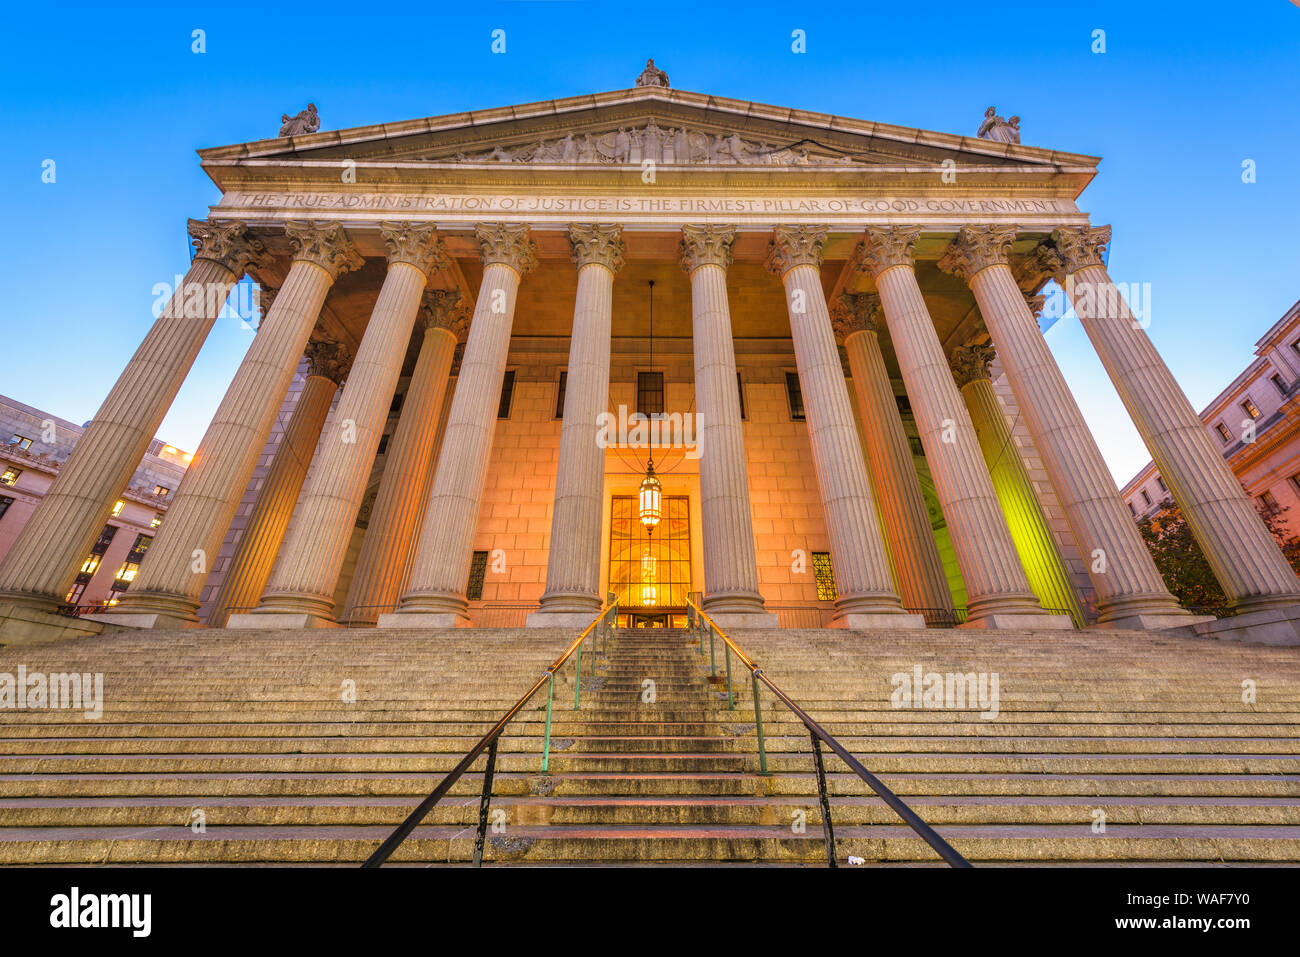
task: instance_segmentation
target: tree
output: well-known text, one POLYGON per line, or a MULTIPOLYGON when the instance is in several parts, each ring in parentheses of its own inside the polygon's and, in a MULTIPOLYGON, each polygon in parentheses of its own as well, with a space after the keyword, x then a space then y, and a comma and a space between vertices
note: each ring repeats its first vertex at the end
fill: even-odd
MULTIPOLYGON (((1138 521, 1139 530, 1167 587, 1181 605, 1200 612, 1222 615, 1229 611, 1230 603, 1177 504, 1170 498, 1165 498, 1156 511, 1138 521)), ((1257 507, 1258 513, 1292 567, 1300 575, 1300 538, 1289 536, 1283 516, 1287 509, 1277 505, 1257 507)))

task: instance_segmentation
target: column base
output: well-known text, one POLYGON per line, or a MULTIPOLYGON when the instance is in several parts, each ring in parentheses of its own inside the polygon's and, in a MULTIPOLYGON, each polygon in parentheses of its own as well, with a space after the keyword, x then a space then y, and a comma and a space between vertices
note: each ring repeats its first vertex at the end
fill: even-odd
POLYGON ((385 613, 378 618, 377 627, 383 629, 415 630, 422 629, 468 628, 474 626, 467 615, 454 612, 416 612, 402 613, 385 613))
POLYGON ((197 616, 198 603, 181 596, 158 592, 150 593, 129 594, 110 610, 89 616, 93 620, 126 628, 143 629, 174 629, 203 627, 197 616))
POLYGON ((1091 629, 1106 629, 1152 631, 1176 631, 1186 628, 1186 634, 1190 636, 1195 625, 1219 620, 1214 616, 1196 616, 1189 613, 1177 614, 1137 613, 1103 621, 1099 620, 1091 629))
POLYGON ((291 630, 340 627, 339 623, 330 618, 303 612, 275 612, 269 613, 249 612, 233 614, 227 619, 226 628, 237 630, 291 630))
POLYGON ((527 614, 525 625, 529 628, 539 628, 584 629, 598 618, 599 612, 575 612, 539 610, 527 614))
POLYGON ((725 631, 753 629, 774 629, 779 627, 777 614, 763 611, 757 612, 722 612, 716 613, 705 610, 707 615, 721 628, 725 631))
POLYGON ((203 625, 193 618, 158 612, 127 612, 120 613, 95 613, 81 616, 85 619, 124 629, 145 630, 167 630, 199 628, 203 625))
POLYGON ((1196 635, 1220 640, 1283 646, 1300 646, 1300 603, 1287 606, 1243 612, 1231 617, 1200 622, 1193 627, 1196 635))
POLYGON ((1027 614, 991 612, 974 618, 970 618, 956 627, 970 629, 1013 630, 1073 630, 1075 626, 1069 615, 1045 614, 1027 614))
POLYGON ((832 618, 832 625, 851 630, 867 631, 871 630, 920 629, 926 628, 924 616, 910 613, 871 613, 851 612, 832 618))
POLYGON ((65 616, 45 607, 45 602, 19 600, 0 602, 0 645, 12 646, 78 638, 96 635, 106 630, 102 623, 81 618, 65 616))

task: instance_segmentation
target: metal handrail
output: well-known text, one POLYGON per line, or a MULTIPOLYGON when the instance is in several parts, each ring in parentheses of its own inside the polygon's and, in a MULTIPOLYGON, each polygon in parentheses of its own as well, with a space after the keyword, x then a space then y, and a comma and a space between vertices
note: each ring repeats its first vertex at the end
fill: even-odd
MULTIPOLYGON (((724 642, 726 654, 728 708, 734 708, 730 664, 731 652, 735 653, 742 664, 750 670, 753 684, 753 700, 761 773, 767 773, 759 684, 764 684, 801 722, 809 732, 817 775, 828 864, 832 868, 837 867, 833 827, 821 748, 823 742, 886 803, 909 827, 938 853, 942 859, 953 867, 968 868, 972 865, 882 782, 870 772, 841 744, 784 693, 689 596, 688 604, 694 613, 693 629, 698 630, 702 624, 710 637, 711 674, 716 672, 716 657, 713 650, 715 633, 724 642)), ((700 632, 700 650, 703 655, 703 632, 700 632)))
POLYGON ((610 593, 600 614, 543 673, 529 689, 510 709, 466 754, 462 759, 371 855, 361 867, 368 869, 381 866, 448 792, 484 750, 488 750, 473 857, 473 866, 481 866, 499 738, 507 725, 527 704, 545 683, 549 684, 543 753, 542 772, 548 769, 555 676, 559 669, 576 653, 574 709, 580 709, 581 665, 581 647, 588 637, 592 637, 593 648, 591 673, 594 674, 602 630, 607 641, 612 628, 610 621, 616 619, 618 608, 617 597, 610 593))

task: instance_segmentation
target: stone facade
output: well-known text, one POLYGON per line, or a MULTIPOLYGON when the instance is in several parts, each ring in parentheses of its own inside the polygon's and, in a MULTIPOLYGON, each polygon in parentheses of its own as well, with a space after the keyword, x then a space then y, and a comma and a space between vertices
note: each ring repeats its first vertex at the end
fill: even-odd
MULTIPOLYGON (((585 623, 613 591, 630 623, 682 621, 691 593, 723 626, 1065 628, 1096 624, 1218 632, 1175 606, 1136 540, 1121 500, 1040 333, 1034 297, 1050 277, 1104 294, 1074 305, 1125 402, 1241 609, 1232 638, 1266 612, 1267 641, 1300 640, 1300 588, 1190 414, 1185 399, 1101 265, 1109 228, 1094 227, 1075 201, 1096 173, 1098 158, 1019 144, 1017 135, 966 138, 676 91, 656 67, 632 90, 350 130, 318 132, 200 151, 203 166, 223 194, 207 222, 190 223, 198 250, 189 279, 221 297, 245 271, 275 296, 130 594, 83 627, 432 627, 585 623), (634 498, 651 461, 662 486, 664 516, 652 530, 636 520, 634 498), (431 329, 429 302, 456 303, 460 317, 431 329)), ((52 630, 51 601, 117 485, 125 456, 172 399, 220 304, 171 303, 96 420, 96 436, 37 519, 52 548, 0 563, 0 634, 26 635, 52 630), (122 406, 122 396, 143 382, 148 407, 122 406)))

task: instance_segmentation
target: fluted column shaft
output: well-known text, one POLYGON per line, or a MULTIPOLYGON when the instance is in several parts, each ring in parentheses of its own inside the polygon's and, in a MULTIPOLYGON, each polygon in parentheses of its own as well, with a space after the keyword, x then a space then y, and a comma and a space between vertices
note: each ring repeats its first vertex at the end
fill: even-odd
POLYGON ((696 406, 699 417, 700 478, 705 578, 704 610, 711 614, 752 615, 763 613, 763 600, 759 592, 753 528, 726 279, 734 230, 729 227, 688 227, 684 232, 684 265, 689 271, 692 295, 693 344, 696 406))
POLYGON ((993 262, 976 271, 969 281, 1012 388, 1074 538, 1087 564, 1098 601, 1099 622, 1105 623, 1140 615, 1186 615, 1169 593, 1119 494, 1096 444, 1006 262, 993 262))
POLYGON ((1058 230, 1054 235, 1072 277, 1067 286, 1077 315, 1214 572, 1229 599, 1245 612, 1300 602, 1300 583, 1180 387, 1112 282, 1100 258, 1100 248, 1109 237, 1109 228, 1104 228, 1104 239, 1099 230, 1075 231, 1058 230))
POLYGON ((986 374, 962 384, 961 390, 1003 511, 1016 517, 1009 524, 1012 537, 1032 587, 1044 606, 1067 612, 1080 628, 1085 624, 1082 610, 1045 518, 1029 475, 1015 445, 1009 424, 995 393, 990 379, 986 374))
POLYGON ((967 621, 972 624, 997 623, 996 616, 1008 616, 1009 622, 1024 615, 1042 615, 1042 610, 1032 592, 998 502, 966 406, 958 390, 915 277, 910 249, 917 233, 909 233, 904 256, 879 255, 872 268, 894 348, 967 591, 967 621))
POLYGON ((478 228, 485 266, 436 471, 416 549, 407 590, 395 614, 380 616, 379 626, 420 627, 426 623, 468 625, 466 589, 474 534, 478 523, 485 477, 491 454, 517 296, 522 277, 535 263, 535 252, 525 227, 495 225, 478 228))
POLYGON ((229 386, 180 485, 164 522, 144 558, 136 580, 113 614, 133 617, 129 623, 156 626, 194 623, 204 580, 254 469, 332 282, 342 269, 355 268, 361 261, 338 226, 290 224, 300 252, 229 386))
POLYGON ((845 337, 845 345, 866 439, 867 460, 903 603, 907 608, 952 612, 952 595, 933 533, 916 469, 875 330, 859 329, 845 337))
POLYGON ((322 447, 322 460, 309 478, 299 508, 300 518, 293 524, 259 605, 258 614, 283 613, 308 615, 322 622, 333 621, 333 597, 391 403, 427 279, 427 272, 407 261, 393 261, 389 268, 339 401, 331 431, 322 447))
POLYGON ((261 242, 247 236, 241 224, 217 225, 191 220, 189 229, 198 251, 183 281, 153 324, 0 565, 0 600, 15 600, 50 610, 63 601, 77 572, 145 454, 229 294, 247 265, 266 256, 261 242))
POLYGON ((814 465, 830 542, 836 583, 836 618, 855 614, 899 614, 903 609, 894 585, 844 377, 820 277, 820 249, 826 232, 824 228, 777 228, 768 263, 770 269, 779 273, 783 282, 814 465))
POLYGON ((298 498, 337 388, 333 379, 321 374, 308 374, 245 528, 224 575, 208 619, 209 626, 222 627, 233 610, 247 610, 256 604, 262 593, 298 498))
POLYGON ((342 620, 353 625, 374 623, 382 612, 390 610, 397 604, 411 558, 411 548, 421 519, 431 476, 429 466, 458 336, 444 325, 430 325, 424 332, 421 347, 387 456, 383 475, 369 521, 342 620))
POLYGON ((570 232, 579 269, 572 329, 545 587, 535 624, 545 624, 557 614, 594 618, 603 605, 599 596, 603 483, 606 452, 597 441, 600 415, 607 410, 608 400, 613 287, 615 274, 623 259, 618 227, 579 227, 570 232))

